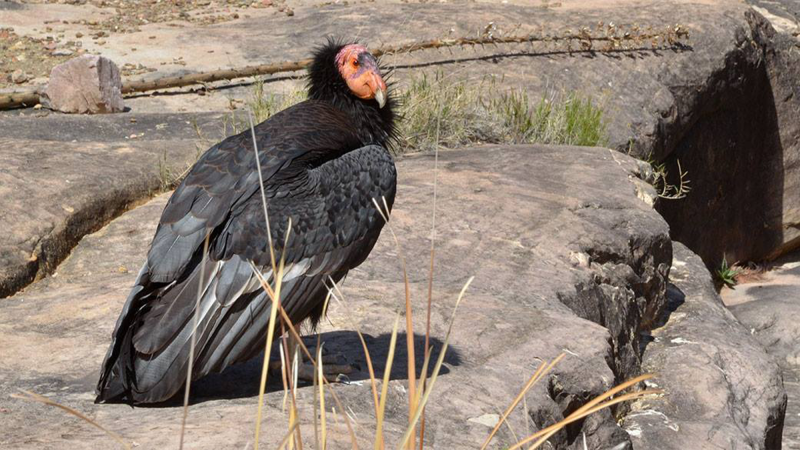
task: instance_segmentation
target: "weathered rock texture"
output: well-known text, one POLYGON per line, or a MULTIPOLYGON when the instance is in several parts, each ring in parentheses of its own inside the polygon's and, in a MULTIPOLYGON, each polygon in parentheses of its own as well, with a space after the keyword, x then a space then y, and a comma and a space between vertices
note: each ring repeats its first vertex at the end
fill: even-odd
MULTIPOLYGON (((641 163, 610 150, 564 147, 487 147, 441 153, 438 191, 436 279, 434 286, 433 335, 438 348, 456 295, 468 277, 476 277, 457 318, 448 362, 428 409, 428 448, 445 449, 475 447, 491 429, 471 420, 504 409, 539 364, 565 350, 569 355, 528 397, 530 427, 539 427, 558 419, 625 377, 638 373, 640 336, 663 309, 671 249, 666 223, 636 195, 637 186, 631 182, 641 163)), ((53 276, 0 303, 0 334, 4 350, 0 355, 0 401, 7 426, 0 445, 16 448, 90 448, 105 444, 106 436, 58 411, 7 397, 17 388, 30 389, 76 408, 145 448, 171 446, 177 442, 181 407, 131 409, 121 405, 94 405, 92 391, 113 324, 148 245, 167 196, 163 196, 118 218, 97 233, 87 236, 53 276)), ((383 372, 392 322, 404 298, 401 272, 391 236, 386 232, 366 264, 351 274, 345 284, 346 304, 332 307, 333 327, 326 326, 322 337, 328 350, 339 351, 366 367, 352 324, 357 323, 366 334, 379 376, 383 372)), ((243 447, 251 438, 260 366, 254 361, 197 384, 187 437, 192 448, 243 447)), ((423 328, 434 158, 422 155, 399 162, 400 186, 392 223, 409 263, 417 330, 423 328)), ((583 448, 583 434, 589 449, 609 448, 630 440, 607 410, 554 437, 556 448, 583 448)), ((358 419, 358 434, 366 447, 375 427, 369 386, 361 383, 336 388, 358 419)), ((402 434, 407 408, 404 403, 405 351, 396 362, 387 410, 389 443, 402 434)), ((274 443, 283 433, 282 394, 274 383, 268 396, 266 440, 274 443)), ((304 436, 312 440, 312 388, 300 389, 304 436)), ((515 433, 527 429, 521 412, 510 419, 515 433)), ((343 424, 332 431, 340 448, 347 439, 343 424)), ((514 441, 504 428, 493 449, 514 441)))
POLYGON ((107 58, 95 55, 84 55, 72 59, 53 68, 51 72, 46 92, 48 107, 66 113, 88 113, 92 114, 121 112, 125 109, 121 91, 122 83, 119 70, 114 62, 107 58))
POLYGON ((668 291, 669 305, 665 325, 653 331, 644 351, 643 370, 660 374, 654 383, 665 390, 665 399, 637 402, 624 420, 623 426, 632 437, 634 448, 652 449, 780 449, 787 401, 780 370, 774 360, 726 308, 715 291, 712 279, 700 258, 680 243, 673 243, 674 254, 668 291))
POLYGON ((663 154, 673 175, 677 172, 677 161, 689 174, 692 190, 687 199, 679 202, 662 202, 658 209, 670 223, 673 236, 701 255, 708 264, 715 266, 725 257, 730 261, 758 260, 776 257, 800 246, 800 125, 800 56, 796 50, 796 41, 790 36, 779 34, 757 13, 748 11, 743 14, 747 22, 733 29, 735 47, 725 55, 724 66, 710 75, 698 92, 684 91, 684 97, 697 99, 690 111, 679 109, 676 114, 686 124, 674 146, 663 154))
POLYGON ((0 228, 5 231, 0 238, 0 299, 17 291, 35 279, 53 271, 83 236, 96 230, 140 200, 147 198, 179 176, 197 157, 198 151, 193 138, 197 137, 186 117, 172 117, 168 115, 151 115, 135 123, 128 117, 111 120, 94 120, 88 117, 53 117, 33 120, 22 117, 0 117, 0 195, 0 228))
POLYGON ((800 448, 800 383, 800 319, 800 254, 794 254, 790 261, 785 261, 758 279, 738 286, 734 290, 728 289, 723 290, 723 299, 734 315, 767 350, 777 361, 783 372, 784 381, 789 398, 787 409, 783 443, 785 448, 791 449, 800 448))

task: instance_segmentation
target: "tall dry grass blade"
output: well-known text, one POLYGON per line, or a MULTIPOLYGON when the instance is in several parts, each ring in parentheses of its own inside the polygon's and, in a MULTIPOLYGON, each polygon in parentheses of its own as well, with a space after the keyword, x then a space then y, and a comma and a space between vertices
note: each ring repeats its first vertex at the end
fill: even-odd
MULTIPOLYGON (((427 373, 428 368, 430 359, 431 353, 432 352, 428 351, 423 362, 423 373, 427 373)), ((419 404, 423 395, 424 391, 423 389, 419 389, 417 392, 417 397, 415 400, 416 404, 419 404)), ((422 377, 420 377, 420 382, 422 382, 422 377)), ((423 415, 424 413, 424 407, 423 409, 423 415)))
POLYGON ((655 374, 643 374, 619 385, 600 395, 583 406, 577 409, 573 414, 577 414, 592 408, 606 399, 609 398, 617 393, 643 381, 653 378, 655 374))
POLYGON ((411 420, 411 424, 406 431, 397 450, 403 449, 407 444, 414 430, 414 426, 419 419, 433 389, 445 357, 449 342, 458 307, 466 291, 474 279, 474 276, 468 279, 460 293, 455 304, 443 345, 437 360, 429 385, 426 389, 420 403, 417 407, 411 420))
MULTIPOLYGON (((299 423, 299 413, 297 405, 297 386, 299 374, 299 366, 301 358, 299 358, 299 352, 295 349, 295 355, 293 367, 292 392, 293 423, 299 423)), ((295 445, 297 446, 297 450, 303 450, 303 444, 301 430, 298 426, 296 430, 296 436, 295 445)))
MULTIPOLYGON (((287 396, 290 401, 289 406, 289 415, 288 419, 290 428, 298 419, 296 399, 297 369, 298 362, 297 357, 297 351, 293 352, 289 347, 284 324, 282 323, 282 340, 280 348, 281 349, 282 367, 287 369, 282 370, 284 379, 284 402, 286 402, 287 396)), ((297 428, 296 435, 288 441, 289 450, 294 450, 296 445, 299 450, 302 446, 299 427, 297 428)))
MULTIPOLYGON (((370 378, 371 388, 373 396, 373 402, 376 416, 377 418, 379 407, 379 402, 377 388, 377 382, 375 376, 374 369, 370 353, 360 328, 354 323, 352 321, 349 316, 345 315, 349 327, 356 330, 358 336, 361 342, 367 364, 368 371, 370 378)), ((344 295, 338 286, 338 284, 329 276, 329 280, 333 287, 333 289, 341 296, 341 300, 329 289, 329 297, 333 297, 339 304, 343 303, 344 295)))
POLYGON ((295 422, 289 429, 286 433, 281 441, 277 447, 278 450, 279 450, 285 447, 287 443, 292 436, 294 432, 299 426, 299 422, 295 422))
MULTIPOLYGON (((382 210, 373 197, 373 201, 391 232, 401 264, 403 275, 405 294, 406 326, 406 337, 408 368, 408 388, 409 410, 409 422, 417 406, 414 401, 416 397, 416 368, 413 327, 413 312, 411 304, 410 289, 410 285, 407 273, 407 267, 405 258, 397 236, 389 219, 390 210, 386 201, 385 197, 381 197, 384 209, 382 210)), ((411 450, 415 447, 415 440, 411 439, 409 446, 411 450)))
MULTIPOLYGON (((278 267, 277 272, 273 271, 273 274, 277 273, 275 279, 275 288, 271 300, 271 306, 270 317, 265 347, 265 353, 259 389, 259 400, 255 435, 254 450, 258 450, 263 406, 263 400, 266 384, 268 377, 268 369, 277 316, 277 311, 281 308, 280 303, 280 298, 285 262, 285 252, 283 252, 278 267)), ((291 229, 291 217, 288 222, 285 239, 288 242, 291 229)), ((251 262, 251 267, 257 274, 260 280, 264 278, 251 262)), ((272 241, 270 237, 270 242, 271 252, 274 253, 272 241)), ((283 248, 287 247, 285 242, 283 248)), ((266 291, 269 294, 271 290, 266 291)))
POLYGON ((600 395, 575 411, 563 420, 529 436, 508 449, 509 450, 516 450, 536 439, 540 439, 531 448, 536 448, 546 441, 551 436, 566 426, 591 414, 607 407, 629 400, 636 399, 650 395, 659 394, 664 392, 660 390, 645 390, 637 392, 625 394, 615 399, 605 401, 615 394, 642 381, 653 377, 655 375, 650 374, 646 374, 627 381, 612 389, 600 395))
MULTIPOLYGON (((254 127, 252 110, 248 109, 248 117, 253 144, 253 148, 259 181, 259 188, 261 196, 267 234, 273 278, 275 282, 275 292, 270 295, 272 304, 265 347, 265 355, 259 388, 259 400, 256 423, 254 450, 258 450, 259 445, 264 393, 268 376, 268 368, 274 334, 275 322, 280 301, 280 292, 282 283, 285 254, 281 258, 280 267, 276 267, 274 244, 272 238, 266 197, 256 135, 254 127)), ((285 238, 288 242, 291 229, 291 219, 290 217, 285 238)), ((258 273, 261 280, 260 272, 251 261, 251 268, 258 273)))
POLYGON ((261 168, 260 159, 258 152, 258 147, 254 127, 252 110, 248 108, 248 116, 253 144, 260 188, 260 192, 262 200, 263 210, 265 217, 265 221, 270 252, 271 265, 274 275, 276 272, 276 262, 273 242, 271 232, 271 228, 269 220, 267 202, 265 193, 263 177, 261 168))
MULTIPOLYGON (((432 294, 434 274, 435 250, 436 226, 437 189, 438 179, 438 165, 441 116, 437 122, 436 140, 434 147, 434 177, 433 190, 432 211, 431 234, 430 263, 429 268, 428 291, 426 326, 424 350, 424 360, 427 362, 430 350, 430 332, 431 322, 432 294)), ((423 450, 424 445, 425 425, 425 411, 423 408, 420 424, 420 439, 419 450, 423 450)), ((421 375, 420 391, 424 391, 427 379, 427 371, 424 369, 421 375)))
POLYGON ((378 417, 376 417, 377 423, 376 427, 375 450, 380 450, 384 448, 383 426, 385 409, 388 393, 388 389, 392 365, 394 357, 400 316, 398 312, 394 325, 390 341, 389 352, 387 356, 387 360, 384 372, 383 383, 381 388, 381 392, 378 417))
MULTIPOLYGON (((611 406, 625 401, 638 399, 650 395, 657 395, 663 393, 663 391, 654 389, 652 390, 645 390, 637 392, 625 394, 619 397, 600 404, 579 414, 574 413, 564 420, 560 427, 554 430, 550 430, 546 433, 527 450, 534 450, 543 444, 554 434, 560 429, 569 424, 582 419, 594 413, 611 406)), ((541 431, 539 434, 544 434, 541 431)))
POLYGON ((562 353, 550 363, 542 362, 539 367, 503 414, 499 422, 498 422, 482 445, 481 450, 485 450, 502 425, 533 385, 537 382, 559 362, 566 356, 562 353))
MULTIPOLYGON (((322 384, 321 383, 317 375, 317 371, 315 369, 313 380, 313 390, 314 394, 313 403, 314 410, 313 411, 313 419, 315 435, 315 449, 320 449, 320 437, 318 417, 318 383, 322 384)), ((317 348, 320 348, 321 342, 318 334, 317 344, 317 348)))
POLYGON ((11 397, 23 400, 37 402, 49 406, 59 408, 76 417, 88 423, 102 431, 123 446, 126 450, 130 450, 132 448, 130 444, 125 441, 121 435, 107 429, 92 419, 86 416, 82 413, 70 407, 61 404, 39 394, 26 390, 20 389, 21 392, 25 394, 25 396, 17 394, 10 394, 11 397))
POLYGON ((183 412, 179 445, 179 449, 183 450, 186 422, 188 415, 188 405, 190 393, 190 389, 192 378, 193 362, 196 344, 196 336, 199 319, 201 299, 204 293, 204 272, 207 258, 210 234, 207 234, 205 239, 200 269, 198 292, 196 297, 195 310, 193 316, 193 323, 190 342, 190 351, 188 363, 184 395, 183 412))
MULTIPOLYGON (((278 301, 278 309, 284 322, 288 327, 290 332, 299 346, 299 347, 316 368, 316 359, 308 350, 291 321, 282 305, 278 301)), ((345 420, 351 440, 354 449, 358 449, 357 441, 355 437, 355 433, 349 419, 345 414, 345 420)), ((344 407, 335 391, 324 376, 321 381, 329 386, 332 397, 339 408, 344 410, 344 407)), ((259 271, 251 264, 253 270, 263 288, 269 293, 273 292, 259 271)), ((327 299, 324 307, 327 308, 327 299)))
MULTIPOLYGON (((321 438, 322 438, 320 450, 326 450, 327 446, 327 428, 325 404, 324 383, 319 383, 319 395, 321 430, 321 438)), ((318 349, 316 369, 317 369, 317 376, 320 380, 324 379, 322 360, 322 349, 320 345, 318 349)))

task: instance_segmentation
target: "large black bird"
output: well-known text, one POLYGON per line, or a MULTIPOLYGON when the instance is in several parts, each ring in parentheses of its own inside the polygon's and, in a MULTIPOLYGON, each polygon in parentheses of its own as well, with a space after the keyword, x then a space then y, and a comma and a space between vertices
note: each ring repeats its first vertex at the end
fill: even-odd
MULTIPOLYGON (((97 387, 96 402, 115 401, 150 403, 167 400, 179 391, 185 383, 198 289, 202 289, 192 376, 193 380, 256 356, 264 349, 271 303, 253 272, 253 264, 271 281, 272 269, 252 136, 249 129, 213 146, 201 156, 166 204, 145 262, 116 324, 97 387), (208 252, 204 255, 205 238, 209 236, 208 252)), ((396 169, 388 148, 395 135, 393 106, 377 60, 361 45, 330 40, 315 52, 308 76, 308 99, 280 112, 254 127, 276 258, 285 257, 287 267, 281 294, 282 304, 295 325, 307 319, 314 325, 321 317, 330 278, 337 281, 363 262, 378 239, 384 221, 372 200, 384 197, 391 207, 396 193, 396 169), (283 246, 287 225, 291 217, 291 231, 287 247, 283 246)))

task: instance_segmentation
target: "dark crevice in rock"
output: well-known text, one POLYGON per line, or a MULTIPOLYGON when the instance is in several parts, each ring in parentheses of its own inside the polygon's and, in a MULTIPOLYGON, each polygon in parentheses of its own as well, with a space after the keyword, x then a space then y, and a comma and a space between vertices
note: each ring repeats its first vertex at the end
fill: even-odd
POLYGON ((23 289, 30 284, 55 272, 59 264, 66 259, 83 237, 99 230, 123 213, 162 192, 160 181, 154 179, 132 186, 125 186, 120 189, 107 191, 94 198, 91 203, 73 213, 62 223, 58 224, 48 233, 40 238, 34 247, 34 251, 30 262, 24 266, 12 270, 12 275, 0 280, 0 298, 8 297, 23 289))
POLYGON ((656 326, 667 304, 666 287, 672 258, 671 245, 668 235, 654 235, 648 242, 629 241, 627 248, 583 249, 591 256, 590 279, 577 283, 575 293, 559 293, 558 299, 580 317, 603 326, 609 330, 613 355, 609 365, 619 381, 638 375, 641 361, 641 335, 656 326))
POLYGON ((784 68, 788 55, 779 54, 779 38, 766 20, 752 10, 745 13, 748 28, 743 26, 736 34, 736 48, 727 54, 723 65, 698 86, 673 86, 670 90, 680 111, 679 120, 662 122, 653 152, 668 168, 670 185, 679 183, 678 162, 683 171, 688 172, 692 190, 686 198, 676 201, 659 201, 656 207, 670 225, 672 238, 684 243, 702 258, 709 267, 718 267, 724 257, 729 262, 762 260, 775 257, 793 248, 790 237, 785 235, 788 208, 784 205, 786 145, 797 145, 789 138, 792 118, 790 99, 793 95, 790 78, 792 71, 784 68), (782 78, 776 73, 786 71, 786 76, 782 78))

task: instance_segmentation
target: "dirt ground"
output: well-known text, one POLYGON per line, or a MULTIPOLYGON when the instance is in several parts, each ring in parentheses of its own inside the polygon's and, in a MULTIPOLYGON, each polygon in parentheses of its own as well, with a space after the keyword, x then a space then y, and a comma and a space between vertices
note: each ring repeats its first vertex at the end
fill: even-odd
MULTIPOLYGON (((223 49, 208 49, 205 55, 185 54, 186 49, 172 44, 176 37, 187 32, 221 24, 234 31, 242 20, 285 16, 294 17, 296 9, 381 3, 491 3, 501 5, 532 5, 544 9, 580 7, 599 3, 594 0, 588 2, 539 0, 141 0, 0 0, 0 92, 29 89, 46 83, 49 72, 56 65, 81 54, 103 54, 118 63, 124 78, 156 72, 167 73, 187 69, 198 70, 208 66, 227 67, 238 62, 231 52, 223 49)), ((441 29, 436 34, 446 34, 449 30, 441 29)))

